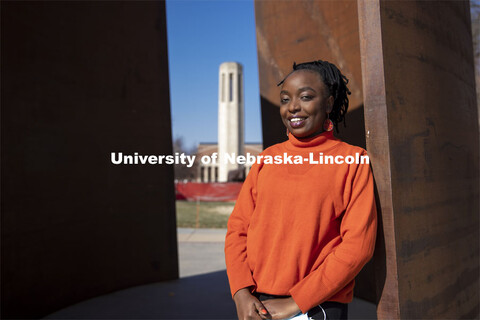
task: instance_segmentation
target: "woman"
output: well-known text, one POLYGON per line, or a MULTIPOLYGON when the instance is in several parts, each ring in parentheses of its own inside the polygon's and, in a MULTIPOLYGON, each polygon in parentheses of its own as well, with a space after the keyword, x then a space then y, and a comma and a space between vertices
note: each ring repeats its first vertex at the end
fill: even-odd
POLYGON ((364 149, 342 142, 334 137, 332 129, 343 121, 348 108, 348 81, 334 64, 320 60, 294 65, 292 72, 281 82, 280 103, 280 115, 287 130, 288 140, 270 147, 261 153, 265 161, 253 165, 243 185, 234 209, 229 219, 225 247, 227 271, 232 295, 236 305, 239 319, 285 319, 295 317, 318 319, 347 319, 347 305, 353 298, 354 278, 373 254, 376 235, 376 212, 371 171, 368 163, 347 163, 346 159, 366 159, 366 153, 364 149), (275 156, 296 158, 299 162, 274 163, 266 160, 275 156), (339 162, 324 164, 319 160, 323 156, 325 160, 329 156, 339 162))

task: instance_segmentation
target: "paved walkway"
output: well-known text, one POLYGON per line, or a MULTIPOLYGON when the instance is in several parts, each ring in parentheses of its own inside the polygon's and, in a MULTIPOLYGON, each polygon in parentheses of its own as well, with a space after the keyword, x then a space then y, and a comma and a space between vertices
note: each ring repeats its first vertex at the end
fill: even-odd
MULTIPOLYGON (((223 250, 226 229, 194 229, 178 228, 180 280, 155 283, 119 291, 82 302, 49 315, 46 319, 213 319, 236 319, 235 307, 230 295, 226 273, 223 250)), ((349 319, 376 319, 375 305, 355 298, 349 307, 349 319)))
POLYGON ((179 272, 180 278, 213 272, 225 270, 224 249, 224 242, 226 233, 226 229, 200 229, 178 228, 177 230, 179 261, 179 272))

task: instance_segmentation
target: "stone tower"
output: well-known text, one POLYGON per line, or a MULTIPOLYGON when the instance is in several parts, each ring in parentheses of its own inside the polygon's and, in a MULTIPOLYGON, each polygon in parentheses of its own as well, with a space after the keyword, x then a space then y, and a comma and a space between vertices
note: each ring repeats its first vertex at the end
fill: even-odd
POLYGON ((243 85, 243 68, 241 64, 234 62, 225 62, 220 65, 219 72, 219 96, 218 151, 219 155, 218 164, 218 182, 227 182, 229 171, 243 168, 243 166, 233 163, 225 163, 224 154, 232 154, 239 155, 243 154, 244 136, 244 108, 243 85))

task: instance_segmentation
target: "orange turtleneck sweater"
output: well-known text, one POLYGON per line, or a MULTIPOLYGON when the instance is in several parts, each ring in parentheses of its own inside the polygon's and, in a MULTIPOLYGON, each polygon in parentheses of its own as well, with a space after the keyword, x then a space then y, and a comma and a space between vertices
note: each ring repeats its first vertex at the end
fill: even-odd
MULTIPOLYGON (((226 264, 232 297, 240 288, 251 287, 253 291, 274 295, 287 295, 292 297, 303 313, 324 301, 351 302, 353 295, 354 278, 373 255, 377 225, 373 180, 369 164, 268 164, 264 161, 253 165, 242 187, 234 209, 229 219, 225 245, 226 264)), ((290 134, 288 140, 270 147, 263 151, 260 155, 300 155, 304 158, 309 158, 311 152, 315 160, 319 155, 346 156, 366 155, 366 150, 337 140, 330 131, 311 138, 301 140, 290 134)))

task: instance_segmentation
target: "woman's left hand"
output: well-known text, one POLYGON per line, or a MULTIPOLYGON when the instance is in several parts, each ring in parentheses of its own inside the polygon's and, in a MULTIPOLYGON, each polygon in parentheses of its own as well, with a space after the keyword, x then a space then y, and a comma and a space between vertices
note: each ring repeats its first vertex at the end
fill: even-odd
POLYGON ((289 298, 285 298, 271 299, 262 301, 263 304, 268 311, 271 316, 271 319, 286 319, 294 316, 300 312, 300 309, 295 302, 290 296, 289 298))

